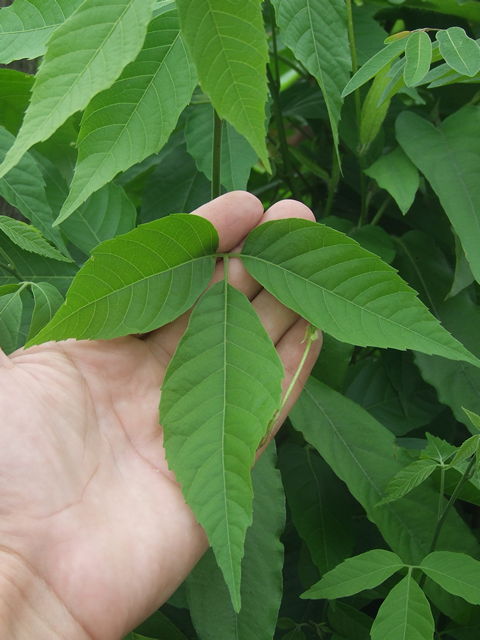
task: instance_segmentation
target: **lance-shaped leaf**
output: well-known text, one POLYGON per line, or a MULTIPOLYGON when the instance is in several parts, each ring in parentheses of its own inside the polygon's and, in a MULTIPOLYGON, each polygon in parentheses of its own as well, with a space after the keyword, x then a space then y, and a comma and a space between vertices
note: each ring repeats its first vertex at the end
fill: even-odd
POLYGON ((266 147, 265 106, 267 98, 267 84, 265 68, 268 58, 267 45, 260 3, 256 0, 244 0, 240 2, 226 2, 222 0, 177 0, 183 34, 195 63, 202 88, 209 97, 219 116, 232 124, 250 143, 265 165, 269 167, 268 153, 266 147))
POLYGON ((180 33, 177 14, 173 11, 156 18, 150 23, 144 45, 137 58, 126 67, 118 80, 108 89, 94 97, 84 114, 78 140, 78 159, 69 195, 59 215, 58 222, 67 218, 88 196, 108 182, 117 174, 161 149, 168 139, 177 122, 179 116, 190 100, 196 83, 196 75, 180 33))
POLYGON ((409 572, 390 592, 382 604, 372 625, 371 634, 372 640, 407 640, 433 640, 434 634, 434 622, 429 603, 422 590, 409 572))
POLYGON ((436 38, 439 44, 440 52, 448 65, 457 72, 463 75, 471 77, 475 76, 480 70, 480 46, 476 41, 468 37, 464 30, 459 27, 451 27, 446 30, 437 31, 436 38))
POLYGON ((2 232, 15 244, 26 251, 64 262, 71 262, 71 259, 67 258, 51 245, 47 241, 42 235, 40 231, 33 226, 6 216, 0 216, 0 232, 2 232))
POLYGON ((341 0, 273 0, 282 40, 293 52, 295 56, 316 79, 321 89, 328 111, 335 146, 338 147, 338 125, 342 103, 341 92, 348 81, 351 68, 351 61, 349 51, 346 9, 345 3, 341 0))
POLYGON ((83 0, 16 0, 12 6, 4 8, 0 11, 0 63, 7 64, 14 60, 37 58, 44 54, 47 42, 53 31, 61 25, 77 8, 83 0))
POLYGON ((478 134, 480 123, 480 108, 467 105, 449 117, 438 127, 411 112, 403 112, 396 121, 397 138, 404 151, 425 176, 437 195, 459 238, 476 279, 480 282, 480 253, 477 249, 480 245, 480 191, 478 187, 478 173, 480 169, 480 138, 478 134))
POLYGON ((434 460, 422 459, 413 462, 405 467, 392 478, 385 489, 385 498, 378 504, 385 504, 389 502, 394 501, 404 496, 422 483, 434 472, 438 465, 434 460))
POLYGON ((419 174, 416 167, 398 146, 396 149, 389 153, 378 158, 369 168, 364 170, 367 175, 376 180, 379 186, 389 192, 396 202, 402 213, 405 215, 413 203, 417 191, 419 187, 419 174))
MULTIPOLYGON (((246 139, 242 136, 228 123, 224 123, 222 129, 222 142, 220 180, 222 185, 229 191, 246 188, 252 167, 257 162, 257 155, 246 139)), ((197 168, 204 173, 211 183, 212 178, 214 125, 213 108, 208 104, 201 104, 193 107, 188 117, 185 129, 185 137, 188 151, 195 161, 197 168)))
POLYGON ((190 307, 208 283, 213 273, 218 237, 214 227, 202 217, 179 214, 140 226, 128 233, 101 244, 92 252, 92 256, 79 271, 70 288, 65 302, 50 322, 28 345, 53 340, 61 340, 71 337, 79 339, 107 339, 133 333, 144 333, 157 328, 173 320, 190 307))
POLYGON ((254 493, 252 526, 248 529, 245 541, 245 555, 242 562, 242 608, 239 614, 235 613, 230 601, 230 596, 221 572, 217 565, 212 551, 207 552, 187 580, 187 593, 189 609, 196 632, 202 640, 260 640, 273 638, 275 631, 282 592, 283 546, 280 541, 285 522, 285 503, 280 475, 275 467, 275 449, 272 443, 256 464, 252 473, 254 493))
MULTIPOLYGON (((0 195, 10 204, 15 207, 50 240, 66 252, 65 246, 58 230, 52 228, 54 214, 47 197, 45 183, 40 167, 31 154, 27 153, 16 166, 6 175, 0 178, 0 195)), ((0 126, 0 158, 3 158, 6 151, 15 139, 6 129, 0 126)))
POLYGON ((247 298, 223 280, 208 290, 194 309, 187 329, 168 368, 162 389, 160 419, 164 428, 165 446, 168 461, 182 487, 186 501, 205 530, 229 589, 235 611, 240 611, 240 590, 241 568, 246 531, 252 520, 252 485, 250 473, 257 449, 280 402, 283 368, 271 341, 247 298))
POLYGON ((432 45, 429 35, 424 31, 418 31, 411 34, 408 38, 405 50, 405 66, 403 72, 403 76, 406 86, 411 87, 421 82, 429 70, 432 59, 432 45))
POLYGON ((428 577, 435 581, 448 592, 461 597, 473 605, 480 605, 480 562, 465 554, 445 551, 434 551, 421 561, 420 567, 428 577))
POLYGON ((339 340, 353 344, 404 349, 411 348, 430 354, 436 354, 456 360, 465 360, 477 365, 479 361, 448 333, 417 298, 417 294, 399 277, 394 269, 344 234, 324 225, 300 219, 289 219, 269 222, 258 227, 249 234, 242 250, 242 259, 249 273, 285 305, 294 310, 315 326, 329 333, 339 340))
POLYGON ((111 85, 125 67, 137 54, 141 48, 152 9, 153 0, 118 0, 112 1, 85 0, 78 8, 54 33, 48 43, 48 49, 37 75, 30 104, 25 115, 23 124, 14 143, 0 167, 0 177, 16 165, 25 152, 36 143, 48 138, 74 113, 84 108, 95 94, 111 85))
POLYGON ((333 599, 350 596, 366 589, 373 589, 405 566, 401 559, 393 552, 381 549, 375 549, 347 559, 339 565, 324 575, 321 580, 302 595, 303 598, 318 599, 333 599))
POLYGON ((377 53, 371 58, 358 70, 345 87, 342 93, 342 97, 345 97, 366 83, 394 59, 403 53, 406 45, 406 39, 402 39, 391 43, 377 53))
POLYGON ((43 282, 36 283, 32 282, 30 286, 34 301, 34 306, 29 330, 28 339, 33 338, 52 318, 64 300, 63 297, 55 286, 49 283, 43 282))

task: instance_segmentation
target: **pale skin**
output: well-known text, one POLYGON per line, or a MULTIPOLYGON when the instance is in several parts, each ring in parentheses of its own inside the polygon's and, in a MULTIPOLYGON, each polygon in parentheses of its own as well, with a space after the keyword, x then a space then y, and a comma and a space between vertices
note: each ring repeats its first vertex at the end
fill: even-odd
MULTIPOLYGON (((165 459, 158 408, 163 375, 188 320, 187 315, 147 336, 118 338, 114 340, 49 343, 0 358, 0 637, 15 640, 119 640, 169 598, 186 577, 208 546, 205 534, 195 520, 165 459)), ((255 196, 235 191, 201 207, 195 213, 209 219, 218 229, 221 252, 237 251, 248 231, 264 221, 290 217, 315 219, 303 204, 289 200, 278 203, 265 212, 255 196)), ((250 298, 284 362, 286 390, 303 354, 306 322, 284 307, 248 275, 237 258, 229 260, 230 281, 250 298)), ((320 350, 320 339, 313 346, 297 384, 274 430, 278 428, 298 396, 320 350)), ((214 280, 223 277, 223 265, 218 263, 214 280)))

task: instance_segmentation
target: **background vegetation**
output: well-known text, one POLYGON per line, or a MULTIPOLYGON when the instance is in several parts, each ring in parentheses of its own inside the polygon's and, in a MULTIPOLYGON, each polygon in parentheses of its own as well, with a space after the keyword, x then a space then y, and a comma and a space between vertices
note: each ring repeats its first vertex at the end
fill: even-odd
MULTIPOLYGON (((10 353, 49 325, 73 279, 96 245, 171 213, 188 212, 221 192, 246 188, 262 199, 266 207, 282 198, 297 198, 311 207, 320 223, 343 233, 396 269, 430 311, 473 354, 480 357, 480 90, 480 3, 473 0, 268 0, 176 0, 39 0, 18 0, 0 13, 0 177, 0 191, 10 215, 0 217, 0 347, 10 353), (7 65, 26 58, 29 73, 16 70, 7 65)), ((277 439, 278 461, 271 448, 254 469, 254 523, 247 533, 242 570, 242 608, 236 612, 213 552, 209 552, 170 602, 129 637, 214 640, 309 639, 372 640, 474 640, 480 636, 480 567, 480 374, 477 365, 418 351, 382 349, 358 338, 358 326, 346 337, 340 321, 351 312, 349 308, 332 321, 310 383, 277 439)))

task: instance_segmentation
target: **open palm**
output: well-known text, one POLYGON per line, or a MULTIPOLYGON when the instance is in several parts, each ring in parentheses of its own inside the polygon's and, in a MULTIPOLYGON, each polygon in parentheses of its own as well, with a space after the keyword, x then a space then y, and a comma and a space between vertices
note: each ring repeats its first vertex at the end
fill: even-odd
MULTIPOLYGON (((3 418, 0 436, 0 542, 2 553, 15 555, 58 598, 91 639, 117 640, 159 606, 185 578, 208 545, 204 534, 184 500, 166 461, 158 418, 159 391, 167 364, 186 325, 186 316, 146 337, 127 337, 114 340, 53 343, 14 353, 0 368, 0 410, 3 418)), ((264 214, 257 198, 237 191, 213 201, 195 212, 209 219, 219 231, 221 252, 235 249, 249 231, 262 221, 282 217, 312 217, 303 205, 290 201, 279 203, 264 214)), ((230 281, 250 297, 278 349, 287 371, 286 386, 302 355, 305 322, 281 305, 248 276, 238 260, 231 260, 230 281)), ((308 362, 289 405, 294 401, 309 370, 308 362)), ((319 347, 314 348, 308 361, 313 362, 319 347)))

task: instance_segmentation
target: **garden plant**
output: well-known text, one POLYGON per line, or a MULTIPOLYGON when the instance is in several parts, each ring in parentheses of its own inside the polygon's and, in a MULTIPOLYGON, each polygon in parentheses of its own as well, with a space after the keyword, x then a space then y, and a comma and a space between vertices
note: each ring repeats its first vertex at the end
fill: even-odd
POLYGON ((8 354, 21 347, 74 338, 104 340, 158 330, 190 310, 188 325, 170 362, 162 385, 159 411, 168 463, 211 546, 187 580, 161 609, 128 636, 129 640, 313 640, 477 640, 480 636, 480 44, 480 3, 472 0, 17 0, 0 11, 0 193, 14 211, 0 217, 0 346, 8 354), (221 193, 248 189, 268 207, 281 199, 297 199, 312 208, 317 222, 298 218, 272 220, 253 229, 234 252, 221 252, 215 226, 192 211, 221 193), (228 281, 234 259, 275 299, 308 321, 300 364, 283 392, 284 367, 249 298, 228 281), (269 438, 321 331, 324 345, 303 392, 274 441, 269 438), (10 63, 25 59, 38 61, 34 76, 14 69, 10 63))

